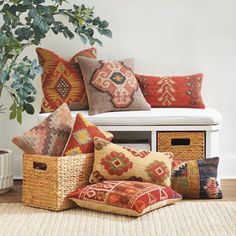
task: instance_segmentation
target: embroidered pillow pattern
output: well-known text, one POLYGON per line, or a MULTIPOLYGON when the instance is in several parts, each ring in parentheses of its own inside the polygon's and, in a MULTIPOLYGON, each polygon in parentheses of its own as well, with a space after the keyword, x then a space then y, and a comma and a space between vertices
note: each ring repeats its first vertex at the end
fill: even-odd
POLYGON ((222 198, 222 193, 218 185, 217 178, 217 171, 219 160, 218 156, 214 158, 209 158, 200 160, 182 161, 178 160, 174 160, 172 166, 172 172, 171 183, 173 189, 179 193, 183 195, 184 198, 222 198))
POLYGON ((94 151, 94 145, 93 140, 95 136, 100 137, 101 137, 110 141, 112 140, 113 136, 111 133, 103 131, 87 120, 82 114, 78 113, 76 116, 76 118, 73 129, 71 133, 66 146, 64 150, 63 155, 75 155, 85 153, 93 153, 94 151))
POLYGON ((88 106, 87 101, 84 83, 81 71, 79 67, 75 62, 75 58, 80 55, 81 56, 96 58, 96 49, 92 48, 84 50, 76 54, 71 60, 67 61, 48 49, 38 48, 37 47, 36 51, 38 55, 39 61, 43 69, 42 80, 42 87, 44 96, 41 108, 41 112, 51 112, 55 110, 63 103, 67 103, 70 109, 73 110, 83 109, 88 106))
POLYGON ((201 93, 202 80, 203 76, 202 74, 198 74, 186 76, 175 76, 167 77, 147 76, 141 75, 135 74, 145 98, 149 104, 153 107, 178 107, 201 108, 205 108, 202 98, 201 93))
POLYGON ((70 193, 68 197, 81 207, 92 209, 105 212, 111 212, 116 214, 120 214, 132 216, 139 216, 144 214, 152 210, 157 209, 164 206, 169 205, 181 200, 181 196, 170 188, 165 187, 150 183, 143 182, 129 181, 104 181, 104 182, 86 186, 78 189, 74 192, 70 193))
POLYGON ((93 171, 90 177, 90 183, 96 183, 102 180, 136 180, 155 183, 161 185, 169 187, 171 183, 170 184, 171 169, 173 154, 166 152, 150 152, 137 150, 120 146, 112 143, 101 138, 96 137, 94 140, 94 156, 95 160, 94 162, 93 171), (137 153, 145 153, 145 155, 137 155, 137 153))
POLYGON ((73 121, 71 115, 71 113, 66 103, 64 103, 54 112, 50 115, 41 123, 30 130, 24 133, 22 137, 15 137, 12 141, 27 154, 33 154, 53 156, 61 156, 71 131, 73 125, 73 121))
POLYGON ((81 57, 77 57, 77 61, 80 66, 83 76, 87 93, 89 105, 89 114, 92 115, 111 111, 128 110, 150 110, 150 105, 146 101, 139 87, 139 85, 133 71, 134 59, 128 59, 121 61, 111 61, 97 60, 89 58, 81 57))

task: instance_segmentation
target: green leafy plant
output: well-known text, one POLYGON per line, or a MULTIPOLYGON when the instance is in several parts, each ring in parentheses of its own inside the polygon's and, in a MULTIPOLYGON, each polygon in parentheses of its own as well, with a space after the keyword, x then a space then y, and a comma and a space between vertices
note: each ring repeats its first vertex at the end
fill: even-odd
MULTIPOLYGON (((18 123, 22 123, 22 113, 34 114, 34 108, 32 104, 35 100, 37 91, 33 84, 33 80, 35 79, 37 74, 41 72, 41 68, 36 59, 31 60, 26 55, 23 59, 21 55, 26 48, 32 45, 39 45, 42 39, 46 37, 47 33, 51 31, 55 34, 61 34, 66 38, 71 39, 78 35, 83 43, 88 43, 92 45, 96 43, 102 46, 102 42, 97 38, 96 34, 112 37, 112 31, 108 28, 109 23, 106 21, 94 16, 94 8, 90 8, 83 5, 75 5, 68 9, 62 7, 66 0, 56 0, 46 1, 51 3, 47 4, 45 0, 6 0, 0 2, 0 16, 3 20, 0 30, 0 98, 2 89, 6 90, 12 100, 12 104, 10 107, 10 119, 17 119, 18 123)), ((0 113, 4 112, 7 108, 0 104, 0 113)))

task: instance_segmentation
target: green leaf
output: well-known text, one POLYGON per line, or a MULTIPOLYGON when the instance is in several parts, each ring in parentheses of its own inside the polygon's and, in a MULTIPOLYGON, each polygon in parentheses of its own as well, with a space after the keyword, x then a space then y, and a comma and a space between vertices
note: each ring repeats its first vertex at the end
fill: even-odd
POLYGON ((10 76, 9 72, 5 70, 1 71, 0 72, 0 82, 1 84, 5 84, 7 80, 8 81, 10 77, 10 76))
POLYGON ((32 3, 32 1, 30 0, 23 0, 23 5, 31 5, 32 3))
POLYGON ((87 38, 83 35, 79 35, 80 38, 83 43, 86 44, 87 42, 87 38))
POLYGON ((22 123, 22 118, 23 106, 19 106, 17 109, 16 114, 17 112, 17 120, 21 125, 22 123))
POLYGON ((99 25, 100 28, 107 28, 109 25, 110 24, 106 21, 105 20, 101 21, 101 23, 99 25))
POLYGON ((95 43, 96 41, 99 45, 100 46, 102 47, 103 45, 102 41, 98 40, 100 39, 95 39, 95 43))
POLYGON ((14 111, 13 109, 10 113, 10 117, 9 117, 11 120, 16 118, 17 112, 16 108, 14 111))
POLYGON ((106 37, 112 38, 112 34, 111 30, 107 29, 104 29, 103 31, 103 35, 108 36, 106 37))
POLYGON ((16 103, 17 102, 15 102, 11 105, 10 110, 16 110, 16 106, 17 108, 16 103))
POLYGON ((27 40, 33 36, 33 32, 30 28, 22 27, 21 28, 17 28, 15 32, 16 36, 17 34, 17 38, 19 41, 26 40, 27 40))
POLYGON ((34 110, 35 111, 33 106, 29 103, 25 103, 24 107, 26 112, 29 114, 32 114, 30 115, 34 114, 34 110))
POLYGON ((40 4, 44 3, 46 1, 44 0, 34 0, 33 3, 37 5, 40 4))
POLYGON ((30 18, 34 18, 38 15, 36 10, 37 9, 33 8, 29 10, 28 15, 30 18))
POLYGON ((96 17, 93 21, 93 25, 95 26, 99 25, 101 21, 100 18, 101 17, 96 17))
POLYGON ((40 31, 38 32, 42 35, 45 35, 49 30, 49 26, 45 20, 40 16, 36 16, 34 19, 33 24, 36 29, 40 31))
POLYGON ((26 99, 27 102, 30 103, 34 102, 35 101, 35 97, 33 96, 28 96, 26 99))

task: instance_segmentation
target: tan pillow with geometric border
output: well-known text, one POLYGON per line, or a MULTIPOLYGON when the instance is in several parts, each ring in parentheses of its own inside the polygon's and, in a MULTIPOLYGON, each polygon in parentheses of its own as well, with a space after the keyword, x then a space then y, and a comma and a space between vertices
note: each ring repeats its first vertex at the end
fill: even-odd
POLYGON ((171 180, 170 182, 173 154, 168 152, 153 152, 131 149, 133 148, 123 147, 112 143, 101 138, 96 137, 94 140, 94 160, 93 171, 90 177, 90 182, 95 183, 100 182, 106 180, 131 180, 149 182, 168 187, 171 185, 171 180))

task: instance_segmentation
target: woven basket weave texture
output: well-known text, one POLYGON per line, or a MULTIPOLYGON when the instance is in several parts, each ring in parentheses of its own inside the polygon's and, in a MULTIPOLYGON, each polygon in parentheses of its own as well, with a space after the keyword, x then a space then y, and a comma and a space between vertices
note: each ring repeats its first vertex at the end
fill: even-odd
POLYGON ((87 185, 89 181, 89 177, 91 173, 94 158, 92 154, 84 154, 72 156, 66 156, 58 157, 34 155, 25 154, 23 158, 23 193, 22 198, 25 205, 51 210, 58 211, 74 207, 75 205, 74 203, 66 198, 69 193, 76 190, 79 186, 80 187, 87 185))
POLYGON ((201 159, 205 158, 205 132, 203 131, 192 131, 188 132, 180 131, 172 131, 170 132, 158 132, 157 135, 157 143, 158 151, 162 152, 166 152, 166 151, 174 153, 174 159, 178 159, 186 161, 187 160, 194 160, 201 159))

